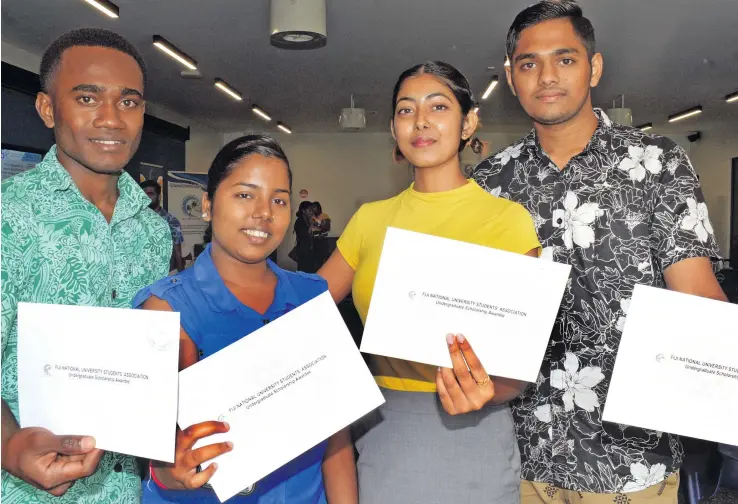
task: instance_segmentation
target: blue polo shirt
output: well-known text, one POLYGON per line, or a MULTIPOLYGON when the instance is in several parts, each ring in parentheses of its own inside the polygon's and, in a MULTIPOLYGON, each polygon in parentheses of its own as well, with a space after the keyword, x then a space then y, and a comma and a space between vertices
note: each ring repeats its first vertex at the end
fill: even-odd
MULTIPOLYGON (((181 324, 196 346, 201 360, 244 337, 327 290, 326 281, 316 275, 283 270, 268 260, 268 265, 278 278, 273 303, 263 315, 243 304, 227 289, 212 261, 210 244, 191 267, 174 276, 163 279, 140 291, 133 301, 133 306, 139 308, 152 295, 164 300, 180 315, 181 324)), ((326 502, 321 465, 328 441, 324 441, 258 482, 255 486, 228 500, 228 504, 322 504, 326 502)), ((163 490, 147 478, 143 485, 142 503, 220 503, 210 487, 193 490, 163 490)))

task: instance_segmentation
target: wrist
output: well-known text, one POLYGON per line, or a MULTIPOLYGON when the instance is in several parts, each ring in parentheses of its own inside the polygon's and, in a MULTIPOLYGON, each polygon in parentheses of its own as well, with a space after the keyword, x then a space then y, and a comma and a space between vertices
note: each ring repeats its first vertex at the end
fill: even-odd
POLYGON ((184 487, 172 476, 170 471, 165 467, 158 467, 153 465, 153 462, 150 461, 149 466, 150 474, 150 478, 161 490, 168 490, 183 489, 184 487))

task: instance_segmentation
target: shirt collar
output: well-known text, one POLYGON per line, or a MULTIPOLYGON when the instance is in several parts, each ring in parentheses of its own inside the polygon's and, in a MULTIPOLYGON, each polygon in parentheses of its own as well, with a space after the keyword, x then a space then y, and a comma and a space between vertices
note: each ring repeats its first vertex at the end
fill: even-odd
MULTIPOLYGON (((583 153, 593 150, 603 152, 607 152, 611 145, 610 141, 612 132, 613 124, 611 120, 601 108, 594 108, 593 110, 598 119, 598 124, 588 144, 584 149, 583 153)), ((535 156, 540 157, 546 156, 547 157, 538 140, 535 128, 532 128, 528 135, 523 138, 523 143, 529 148, 529 153, 535 156)))
MULTIPOLYGON (((194 277, 199 289, 203 292, 208 303, 213 310, 220 313, 234 311, 244 306, 230 291, 226 286, 212 261, 211 250, 212 245, 208 244, 204 251, 199 255, 193 266, 194 272, 194 277)), ((277 267, 271 260, 267 259, 268 266, 277 277, 277 284, 274 299, 266 313, 287 312, 300 305, 300 301, 297 292, 287 276, 286 272, 277 267)))
MULTIPOLYGON (((150 205, 150 199, 128 173, 124 171, 120 176, 118 182, 119 197, 114 210, 113 223, 125 220, 134 216, 150 205)), ((83 198, 68 172, 59 161, 57 155, 57 146, 53 145, 38 166, 41 171, 41 183, 44 188, 51 192, 72 190, 79 198, 83 198)))

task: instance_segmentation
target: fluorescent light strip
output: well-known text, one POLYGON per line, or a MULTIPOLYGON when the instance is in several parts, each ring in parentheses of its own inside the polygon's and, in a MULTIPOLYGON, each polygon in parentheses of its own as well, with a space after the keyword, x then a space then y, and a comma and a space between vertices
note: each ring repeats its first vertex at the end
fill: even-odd
POLYGON ((653 124, 651 123, 646 123, 644 124, 636 127, 639 129, 644 132, 649 130, 653 128, 653 124))
POLYGON ((272 120, 271 116, 270 116, 264 111, 262 109, 255 105, 252 106, 252 111, 256 114, 258 115, 268 122, 272 120))
POLYGON ((83 0, 87 3, 111 18, 119 18, 119 10, 118 6, 111 2, 104 0, 83 0))
POLYGON ((242 101, 243 99, 242 95, 224 81, 222 79, 216 78, 214 82, 214 85, 221 90, 236 100, 242 101))
POLYGON ((197 62, 177 48, 172 44, 162 37, 154 34, 153 40, 153 44, 158 48, 168 55, 182 64, 190 70, 197 70, 197 62))
POLYGON ((278 128, 284 132, 288 134, 290 134, 292 133, 291 129, 282 123, 278 121, 277 126, 278 128))
POLYGON ((697 107, 675 114, 669 117, 668 121, 671 123, 702 113, 702 106, 697 106, 697 107))
POLYGON ((482 96, 482 100, 486 100, 497 85, 498 83, 498 76, 494 76, 488 85, 484 92, 482 96))
POLYGON ((738 100, 738 92, 737 92, 730 94, 725 97, 726 102, 729 103, 737 102, 738 100))

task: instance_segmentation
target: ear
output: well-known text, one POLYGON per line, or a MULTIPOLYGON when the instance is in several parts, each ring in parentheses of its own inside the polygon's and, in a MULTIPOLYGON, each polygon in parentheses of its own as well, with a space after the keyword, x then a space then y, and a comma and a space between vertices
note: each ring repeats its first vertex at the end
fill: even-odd
POLYGON ((396 141, 396 137, 394 125, 394 121, 392 119, 390 122, 390 128, 393 139, 394 140, 396 141))
POLYGON ((473 107, 466 116, 463 121, 461 136, 464 141, 468 140, 475 132, 479 122, 479 118, 478 114, 474 111, 473 107))
POLYGON ((54 118, 54 111, 51 97, 46 93, 40 91, 37 95, 35 105, 37 112, 47 128, 54 128, 55 123, 54 118))
POLYGON ((145 115, 146 110, 146 106, 147 102, 144 100, 142 103, 142 111, 145 115))
POLYGON ((601 53, 596 53, 591 60, 591 69, 592 67, 590 82, 590 87, 596 87, 601 79, 603 71, 603 58, 601 53))
POLYGON ((513 84, 512 75, 512 71, 511 66, 505 66, 505 70, 506 78, 508 85, 513 95, 517 97, 517 95, 513 84))
POLYGON ((204 216, 203 219, 206 222, 211 222, 212 218, 212 205, 210 200, 206 192, 203 192, 201 202, 204 216))

